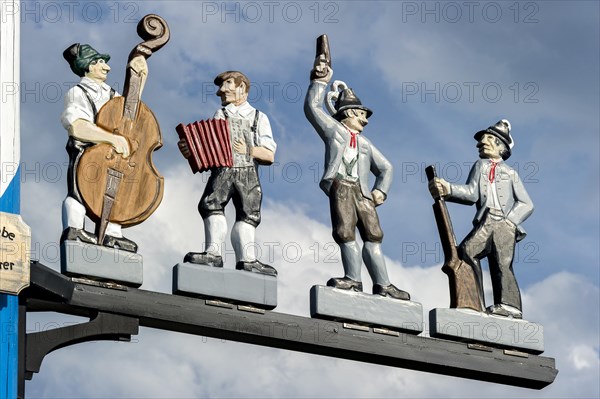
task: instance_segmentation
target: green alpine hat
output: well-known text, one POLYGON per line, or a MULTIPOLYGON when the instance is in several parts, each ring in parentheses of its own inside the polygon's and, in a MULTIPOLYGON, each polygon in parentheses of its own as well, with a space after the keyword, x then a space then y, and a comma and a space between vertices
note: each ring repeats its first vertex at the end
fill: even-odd
POLYGON ((72 71, 78 76, 83 77, 87 71, 90 63, 99 59, 103 59, 107 63, 111 55, 98 53, 94 48, 87 44, 83 44, 75 43, 67 48, 63 53, 63 56, 69 64, 72 71))

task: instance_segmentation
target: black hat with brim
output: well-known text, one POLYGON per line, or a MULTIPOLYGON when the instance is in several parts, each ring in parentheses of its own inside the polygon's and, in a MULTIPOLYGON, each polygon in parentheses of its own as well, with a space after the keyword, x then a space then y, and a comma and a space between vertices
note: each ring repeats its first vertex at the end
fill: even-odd
POLYGON ((484 134, 490 134, 500 139, 504 143, 509 154, 511 153, 511 149, 513 142, 512 138, 510 136, 510 128, 508 124, 502 120, 493 125, 487 128, 487 129, 479 131, 473 136, 475 140, 479 141, 484 134))
POLYGON ((340 94, 334 105, 336 112, 333 117, 337 119, 345 110, 352 109, 356 109, 363 110, 367 113, 366 117, 369 118, 373 112, 368 108, 362 105, 360 99, 356 96, 351 88, 343 90, 340 94))

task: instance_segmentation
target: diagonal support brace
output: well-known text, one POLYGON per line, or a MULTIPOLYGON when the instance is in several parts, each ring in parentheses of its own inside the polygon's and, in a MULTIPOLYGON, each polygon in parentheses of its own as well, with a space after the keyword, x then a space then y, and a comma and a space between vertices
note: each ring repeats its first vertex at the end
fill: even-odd
POLYGON ((107 313, 99 312, 87 322, 40 332, 26 334, 25 377, 27 380, 31 380, 34 373, 39 373, 42 361, 46 355, 58 349, 84 342, 104 340, 124 341, 129 342, 132 335, 137 335, 139 328, 139 320, 135 318, 107 313))

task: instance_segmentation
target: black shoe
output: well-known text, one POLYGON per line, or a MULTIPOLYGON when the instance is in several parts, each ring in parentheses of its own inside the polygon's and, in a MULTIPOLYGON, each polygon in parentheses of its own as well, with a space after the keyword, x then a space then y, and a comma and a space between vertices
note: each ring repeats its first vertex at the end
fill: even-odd
POLYGON ((344 277, 342 278, 332 278, 327 282, 327 286, 345 290, 352 290, 358 292, 362 292, 362 282, 353 280, 349 278, 344 277))
POLYGON ((73 241, 78 240, 85 243, 97 245, 97 237, 93 234, 82 229, 71 227, 67 227, 62 233, 60 239, 61 243, 67 240, 73 241))
POLYGON ((236 263, 236 270, 242 270, 273 276, 277 276, 277 270, 271 266, 262 263, 258 260, 250 262, 245 261, 241 261, 236 263))
POLYGON ((223 268, 223 261, 221 256, 215 255, 205 252, 197 253, 199 252, 190 252, 185 255, 183 262, 186 263, 191 263, 216 267, 223 268))
POLYGON ((491 306, 486 309, 488 314, 493 315, 507 317, 511 317, 517 319, 522 319, 522 311, 515 307, 508 305, 500 304, 496 304, 491 306))
POLYGON ((136 243, 124 237, 116 237, 108 235, 105 235, 102 244, 103 246, 117 249, 135 253, 137 252, 138 247, 136 243))
POLYGON ((388 286, 383 286, 379 284, 373 284, 373 294, 375 295, 388 296, 395 299, 404 300, 410 300, 410 294, 407 292, 399 289, 392 284, 386 285, 388 286))

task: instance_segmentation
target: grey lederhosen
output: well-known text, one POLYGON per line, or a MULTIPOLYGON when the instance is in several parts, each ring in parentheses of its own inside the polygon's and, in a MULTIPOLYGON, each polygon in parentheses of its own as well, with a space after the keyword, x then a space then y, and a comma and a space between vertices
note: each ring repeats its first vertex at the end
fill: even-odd
POLYGON ((479 280, 482 299, 483 297, 483 279, 480 261, 483 257, 487 257, 491 276, 495 304, 506 304, 521 310, 522 308, 520 291, 514 273, 512 266, 516 241, 516 226, 507 221, 501 210, 488 209, 480 222, 460 244, 461 258, 472 266, 479 280))
POLYGON ((329 194, 331 215, 333 231, 333 238, 339 244, 354 241, 357 227, 363 241, 370 242, 381 243, 383 238, 383 233, 373 201, 363 196, 361 190, 359 182, 344 180, 338 178, 333 181, 329 194))
POLYGON ((216 214, 224 214, 224 209, 230 199, 233 199, 233 203, 236 210, 236 221, 242 221, 257 227, 261 220, 261 215, 260 211, 262 198, 262 191, 255 165, 250 167, 232 168, 218 168, 213 170, 206 186, 198 207, 200 213, 203 219, 216 214))

